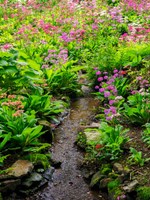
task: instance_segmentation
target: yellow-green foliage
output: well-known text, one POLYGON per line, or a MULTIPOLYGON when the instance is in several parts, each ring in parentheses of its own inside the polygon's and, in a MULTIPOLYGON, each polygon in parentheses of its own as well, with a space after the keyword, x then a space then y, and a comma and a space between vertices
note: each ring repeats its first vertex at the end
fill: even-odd
POLYGON ((134 67, 135 66, 136 66, 142 62, 142 59, 149 55, 150 55, 150 45, 148 44, 138 44, 133 43, 131 44, 129 45, 131 46, 121 46, 116 53, 115 57, 116 63, 116 65, 130 66, 129 65, 134 67))

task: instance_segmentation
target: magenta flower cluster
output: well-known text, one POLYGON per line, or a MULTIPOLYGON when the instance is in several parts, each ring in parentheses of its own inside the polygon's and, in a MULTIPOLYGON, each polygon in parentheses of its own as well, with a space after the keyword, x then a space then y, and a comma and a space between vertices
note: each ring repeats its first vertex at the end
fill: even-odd
POLYGON ((147 0, 137 0, 139 1, 135 0, 123 0, 125 6, 127 10, 129 10, 134 9, 132 10, 142 13, 140 12, 149 11, 150 9, 150 2, 147 0))
POLYGON ((142 93, 140 94, 145 94, 145 92, 150 86, 150 84, 148 80, 143 78, 142 76, 138 76, 137 78, 136 76, 136 84, 137 82, 136 86, 140 87, 137 89, 133 89, 131 92, 131 94, 142 93))
POLYGON ((129 25, 128 29, 128 33, 126 33, 122 34, 120 38, 118 38, 122 41, 133 42, 137 42, 148 41, 149 39, 150 28, 148 28, 140 26, 133 26, 129 25))
POLYGON ((119 7, 114 7, 109 10, 109 14, 112 20, 114 20, 118 22, 119 23, 123 23, 124 21, 122 13, 122 9, 119 7))
POLYGON ((68 50, 66 49, 60 49, 60 50, 59 52, 53 49, 52 50, 48 50, 48 54, 45 58, 44 60, 45 62, 42 66, 43 70, 44 68, 48 68, 52 66, 52 65, 56 65, 65 64, 68 60, 68 50))
POLYGON ((79 30, 71 30, 69 33, 63 32, 61 36, 60 35, 61 40, 67 43, 73 41, 78 41, 78 42, 82 40, 84 36, 85 32, 85 30, 81 29, 77 29, 79 30))
POLYGON ((97 91, 98 89, 100 93, 104 93, 104 97, 107 98, 108 98, 113 95, 115 95, 116 97, 117 91, 117 90, 115 86, 112 84, 114 83, 116 78, 122 76, 123 76, 122 71, 118 71, 116 68, 113 72, 113 75, 109 77, 108 74, 108 72, 102 72, 98 70, 97 72, 96 70, 97 81, 99 84, 100 85, 96 85, 95 88, 97 91))
POLYGON ((106 119, 107 120, 112 120, 114 117, 120 115, 117 112, 117 108, 115 107, 115 103, 119 102, 117 101, 123 98, 122 96, 117 96, 117 88, 116 88, 114 83, 116 78, 124 76, 126 73, 126 72, 122 70, 114 69, 113 74, 109 76, 108 73, 109 72, 102 72, 95 68, 97 79, 98 84, 95 86, 95 90, 99 92, 104 98, 106 100, 107 100, 109 108, 105 109, 104 111, 106 119))

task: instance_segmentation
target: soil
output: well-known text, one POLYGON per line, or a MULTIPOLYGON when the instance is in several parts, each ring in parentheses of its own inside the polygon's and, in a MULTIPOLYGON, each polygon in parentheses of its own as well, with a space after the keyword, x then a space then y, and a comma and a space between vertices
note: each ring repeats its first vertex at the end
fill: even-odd
MULTIPOLYGON (((144 163, 144 166, 141 166, 137 164, 133 165, 135 164, 132 165, 129 163, 128 162, 130 154, 129 154, 122 158, 122 164, 124 165, 128 165, 132 172, 132 174, 134 177, 134 179, 137 179, 140 185, 149 186, 150 188, 150 161, 144 163)), ((142 153, 142 158, 150 158, 150 148, 148 148, 148 145, 142 141, 142 128, 140 127, 129 127, 130 129, 128 136, 130 137, 130 141, 128 143, 128 148, 131 147, 135 148, 138 152, 141 151, 142 153)))
POLYGON ((72 102, 70 114, 66 118, 63 122, 61 126, 55 131, 55 139, 54 144, 52 148, 52 158, 57 161, 61 162, 60 168, 56 169, 54 173, 52 182, 49 182, 48 186, 41 191, 31 197, 26 198, 26 200, 83 200, 107 200, 101 194, 97 192, 91 191, 88 185, 82 176, 80 169, 80 165, 83 160, 83 155, 77 148, 75 144, 79 126, 82 124, 88 125, 94 117, 94 111, 97 106, 97 101, 92 98, 81 98, 72 102))

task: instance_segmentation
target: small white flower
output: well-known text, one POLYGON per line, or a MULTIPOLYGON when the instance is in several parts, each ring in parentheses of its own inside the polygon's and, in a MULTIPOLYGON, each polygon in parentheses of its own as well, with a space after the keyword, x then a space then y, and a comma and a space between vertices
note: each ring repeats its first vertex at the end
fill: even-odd
POLYGON ((117 100, 122 100, 124 98, 122 96, 118 96, 114 99, 117 100))

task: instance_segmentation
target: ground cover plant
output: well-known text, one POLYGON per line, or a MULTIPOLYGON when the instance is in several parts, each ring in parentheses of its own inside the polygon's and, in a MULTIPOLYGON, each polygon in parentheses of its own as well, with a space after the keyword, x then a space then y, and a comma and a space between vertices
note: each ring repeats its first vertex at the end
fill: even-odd
MULTIPOLYGON (((98 168, 100 169, 104 161, 113 165, 114 162, 122 160, 123 164, 127 163, 135 171, 137 164, 137 171, 142 170, 146 166, 148 170, 149 158, 149 145, 150 137, 149 133, 150 113, 150 4, 148 0, 143 1, 131 0, 111 0, 107 1, 101 0, 72 1, 64 0, 60 1, 54 0, 24 0, 20 1, 14 0, 9 1, 5 0, 0 0, 0 143, 0 163, 1 169, 5 169, 5 163, 13 154, 17 154, 21 157, 26 157, 34 162, 44 156, 50 146, 49 141, 42 142, 41 138, 47 133, 52 134, 49 129, 54 128, 58 123, 58 115, 64 111, 68 106, 66 102, 62 101, 67 96, 71 98, 82 95, 81 86, 79 82, 79 74, 85 73, 95 96, 99 99, 100 104, 95 118, 100 124, 98 129, 101 139, 87 144, 84 133, 79 133, 79 141, 85 144, 88 157, 85 159, 98 161, 98 168), (134 143, 134 139, 140 145, 138 146, 134 143)), ((117 187, 119 182, 114 178, 108 177, 112 179, 108 185, 108 189, 109 193, 114 195, 114 199, 121 199, 126 198, 126 192, 122 192, 121 187, 115 195, 113 189, 117 187)), ((144 195, 142 187, 150 188, 148 180, 143 187, 142 180, 138 180, 141 187, 137 188, 137 199, 150 198, 144 195)))

